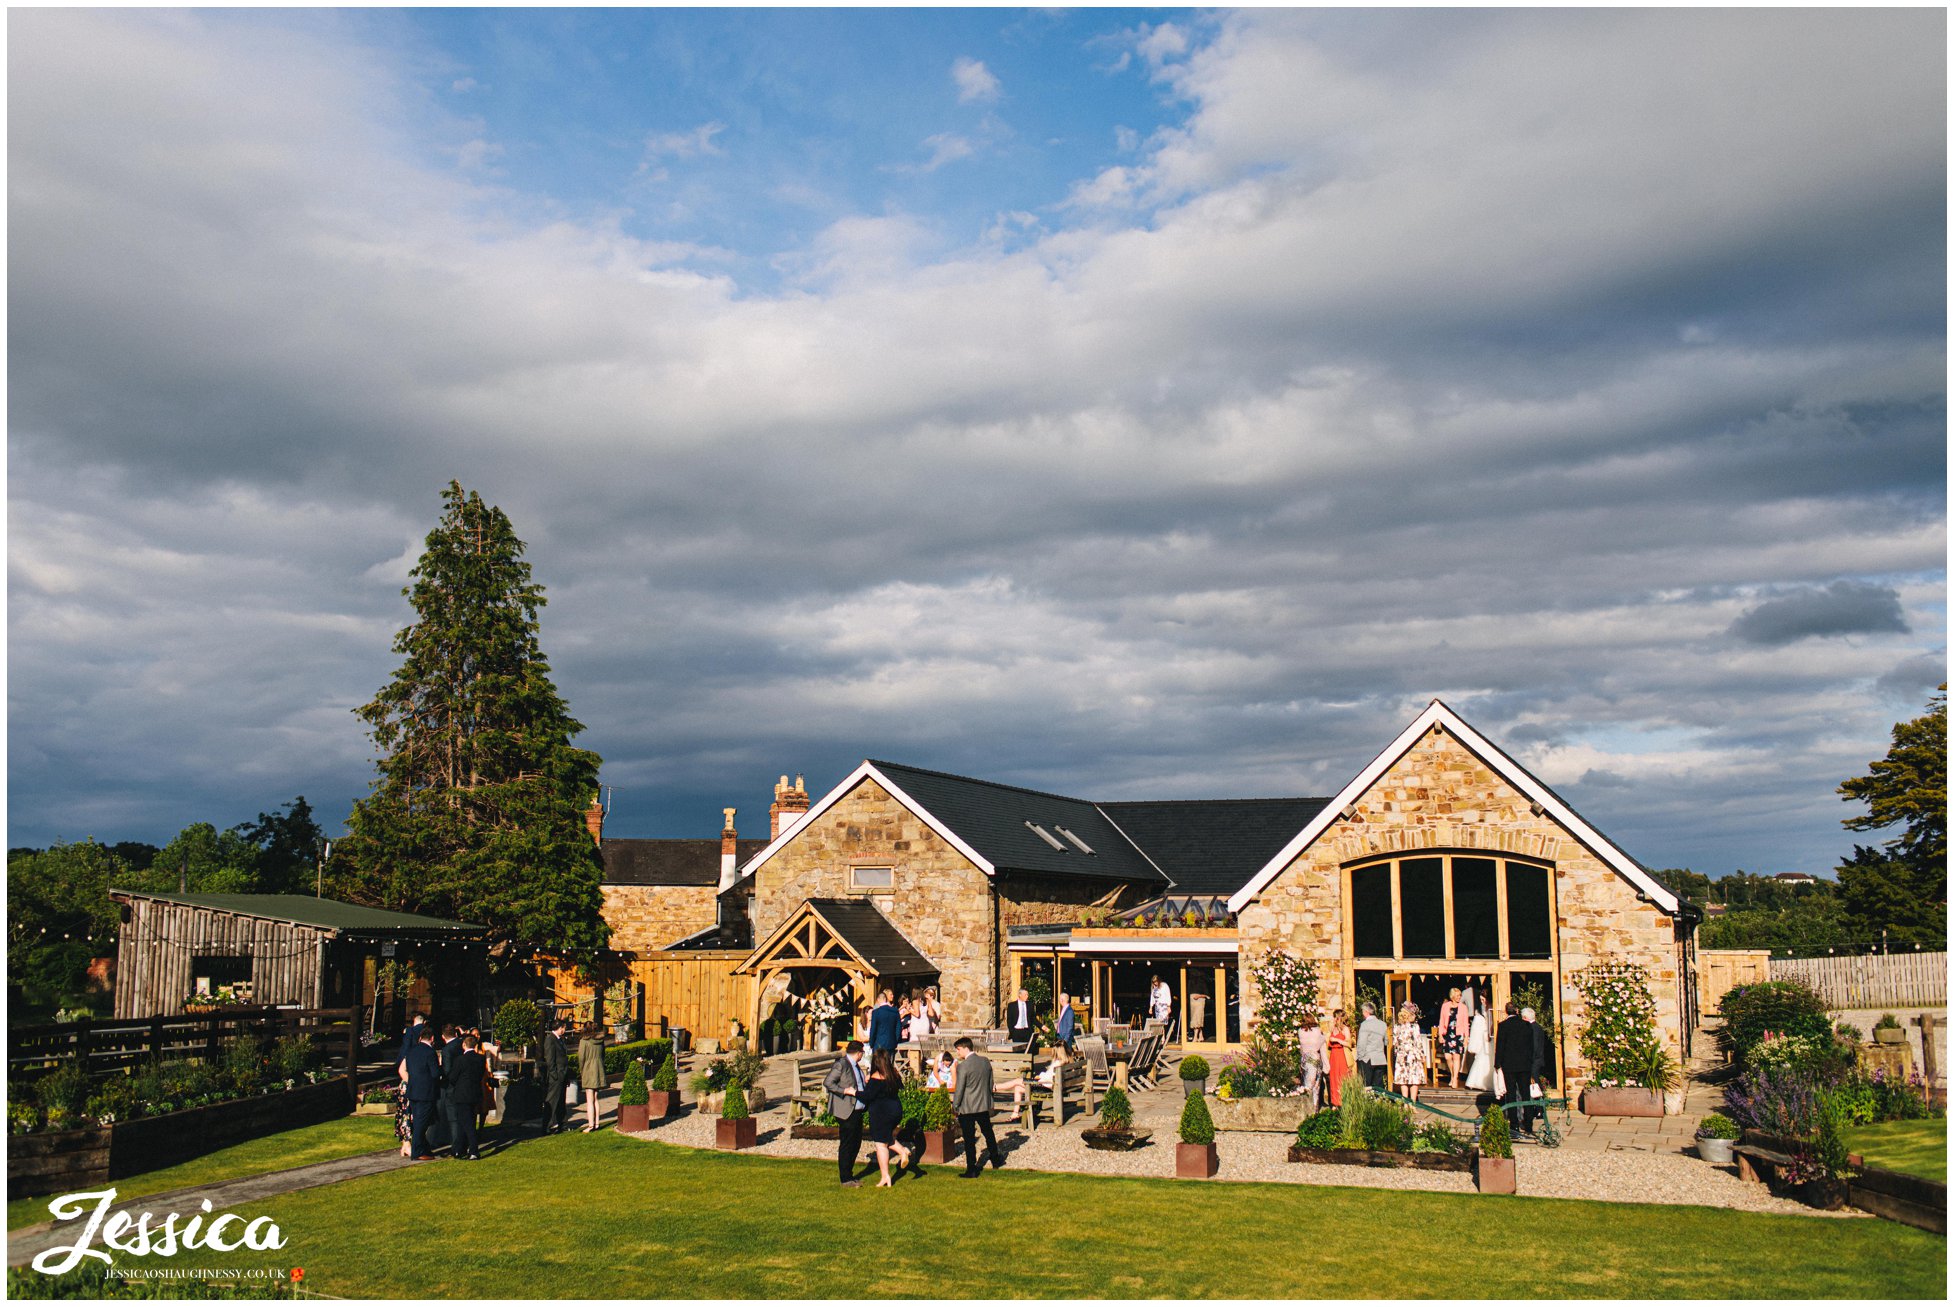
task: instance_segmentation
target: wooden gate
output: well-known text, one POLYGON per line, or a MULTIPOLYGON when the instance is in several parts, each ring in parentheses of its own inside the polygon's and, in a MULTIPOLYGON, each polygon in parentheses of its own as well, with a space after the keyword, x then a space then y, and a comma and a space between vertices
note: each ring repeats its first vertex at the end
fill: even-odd
MULTIPOLYGON (((684 950, 641 953, 628 958, 623 964, 630 980, 643 987, 643 1018, 647 1035, 657 1035, 661 1028, 681 1027, 698 1036, 727 1039, 735 1019, 745 1025, 752 1020, 754 980, 750 975, 736 975, 733 970, 748 954, 743 950, 684 950)), ((589 1000, 594 988, 578 980, 573 968, 554 968, 552 977, 555 997, 561 1002, 589 1000)))
POLYGON ((1763 982, 1770 979, 1770 949, 1706 950, 1697 953, 1698 1023, 1715 1020, 1723 996, 1734 986, 1763 982))

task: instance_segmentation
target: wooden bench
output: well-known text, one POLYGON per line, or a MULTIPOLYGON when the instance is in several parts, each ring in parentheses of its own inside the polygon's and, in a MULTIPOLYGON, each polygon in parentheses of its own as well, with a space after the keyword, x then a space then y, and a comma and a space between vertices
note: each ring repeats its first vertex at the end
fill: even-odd
POLYGON ((811 1120, 827 1108, 827 1096, 824 1084, 827 1074, 834 1064, 834 1055, 824 1054, 801 1060, 796 1069, 796 1089, 789 1101, 789 1125, 798 1124, 805 1117, 811 1120))
POLYGON ((1088 1114, 1096 1109, 1089 1067, 1082 1060, 1074 1060, 1057 1067, 1051 1087, 1040 1086, 1034 1078, 1028 1078, 1029 1098, 1027 1105, 1028 1129, 1035 1132, 1038 1127, 1041 1105, 1049 1110, 1054 1123, 1063 1125, 1066 1101, 1077 1101, 1088 1114))
POLYGON ((1794 1159, 1787 1154, 1754 1144, 1738 1144, 1733 1149, 1740 1179, 1775 1184, 1781 1174, 1793 1167, 1794 1159))

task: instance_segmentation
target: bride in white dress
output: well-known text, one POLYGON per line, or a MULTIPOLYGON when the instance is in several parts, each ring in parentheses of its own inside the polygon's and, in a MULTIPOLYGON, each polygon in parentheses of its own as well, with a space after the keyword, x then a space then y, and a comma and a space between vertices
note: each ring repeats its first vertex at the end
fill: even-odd
POLYGON ((1465 1082, 1468 1087, 1481 1091, 1490 1091, 1492 1084, 1492 1053, 1488 1014, 1484 1003, 1470 988, 1464 997, 1473 1012, 1467 1042, 1467 1051, 1472 1060, 1465 1082))

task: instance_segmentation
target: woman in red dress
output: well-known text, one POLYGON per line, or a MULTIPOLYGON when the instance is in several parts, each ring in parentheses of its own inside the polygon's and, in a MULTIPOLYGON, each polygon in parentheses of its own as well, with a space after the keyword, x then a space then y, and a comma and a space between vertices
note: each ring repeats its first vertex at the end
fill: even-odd
POLYGON ((1353 1037, 1346 1021, 1344 1010, 1339 1008, 1333 1011, 1326 1041, 1328 1090, 1329 1100, 1333 1107, 1340 1107, 1342 1082, 1350 1072, 1349 1050, 1353 1037))

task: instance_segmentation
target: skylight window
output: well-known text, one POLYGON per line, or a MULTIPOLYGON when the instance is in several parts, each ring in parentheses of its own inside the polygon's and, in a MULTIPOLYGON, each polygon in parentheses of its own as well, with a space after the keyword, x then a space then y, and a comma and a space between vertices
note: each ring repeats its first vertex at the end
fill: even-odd
POLYGON ((1044 828, 1026 819, 1024 824, 1055 850, 1062 852, 1069 852, 1065 845, 1057 838, 1044 828))
POLYGON ((1073 832, 1064 826, 1055 826, 1057 832, 1084 854, 1096 856, 1095 851, 1073 832))

